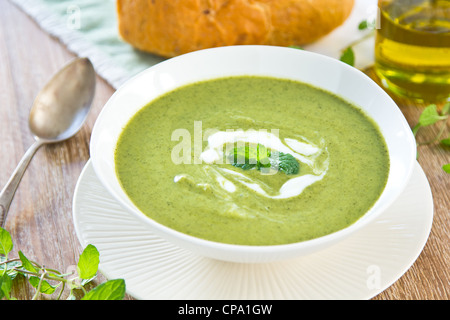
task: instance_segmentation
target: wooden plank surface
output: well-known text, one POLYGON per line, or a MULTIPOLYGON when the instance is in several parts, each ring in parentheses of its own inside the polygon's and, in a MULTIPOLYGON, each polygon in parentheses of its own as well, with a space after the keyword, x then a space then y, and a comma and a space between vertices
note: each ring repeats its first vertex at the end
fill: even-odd
MULTIPOLYGON (((99 112, 114 90, 102 79, 98 77, 96 95, 91 114, 81 131, 73 138, 66 142, 41 148, 36 154, 23 178, 9 212, 6 228, 12 235, 14 243, 13 255, 21 250, 31 259, 44 263, 58 270, 65 271, 75 264, 82 250, 74 230, 72 218, 72 200, 76 182, 82 169, 89 158, 89 142, 92 127, 99 112)), ((40 29, 36 23, 16 7, 5 0, 0 0, 0 161, 0 187, 4 185, 25 151, 34 142, 28 127, 28 113, 35 97, 44 84, 66 63, 76 57, 62 45, 40 29)), ((450 162, 450 150, 437 145, 419 146, 419 162, 428 177, 433 195, 435 209, 432 230, 425 248, 411 268, 393 285, 373 299, 386 300, 405 299, 409 300, 424 299, 446 300, 450 298, 450 229, 450 175, 441 170, 442 165, 450 162)), ((411 126, 416 123, 424 106, 394 97, 411 126)), ((31 299, 33 291, 25 281, 18 281, 13 288, 13 296, 22 299, 31 299)), ((436 126, 421 130, 418 142, 431 140, 439 130, 436 126)), ((101 275, 96 282, 104 281, 101 275)), ((368 74, 374 77, 372 71, 368 69, 368 74)))

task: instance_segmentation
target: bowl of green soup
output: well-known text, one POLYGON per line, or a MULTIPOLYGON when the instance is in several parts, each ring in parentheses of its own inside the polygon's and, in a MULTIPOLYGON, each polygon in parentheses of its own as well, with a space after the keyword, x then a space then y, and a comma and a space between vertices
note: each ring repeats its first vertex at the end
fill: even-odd
POLYGON ((415 164, 416 150, 415 139, 402 113, 390 97, 374 82, 362 72, 335 59, 298 49, 267 46, 231 46, 198 51, 164 61, 136 75, 117 90, 104 107, 94 125, 90 147, 92 163, 97 176, 107 190, 124 207, 124 214, 131 214, 152 232, 180 247, 210 258, 243 263, 267 262, 292 258, 322 250, 359 231, 386 210, 404 190, 415 164))

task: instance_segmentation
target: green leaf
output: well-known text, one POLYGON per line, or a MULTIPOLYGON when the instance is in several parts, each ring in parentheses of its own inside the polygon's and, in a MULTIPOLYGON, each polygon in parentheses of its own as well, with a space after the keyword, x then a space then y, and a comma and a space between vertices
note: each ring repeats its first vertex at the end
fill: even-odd
POLYGON ((99 260, 99 253, 97 249, 94 245, 89 244, 84 250, 80 256, 77 266, 78 272, 79 277, 83 279, 89 279, 95 276, 98 270, 99 260))
POLYGON ((12 250, 13 246, 13 244, 11 236, 8 231, 0 227, 0 254, 7 256, 10 251, 12 250))
POLYGON ((10 299, 10 294, 12 286, 12 281, 9 275, 5 273, 6 274, 1 275, 0 278, 0 300, 4 297, 6 297, 8 299, 10 299))
POLYGON ((426 107, 421 114, 419 118, 419 122, 418 125, 423 126, 421 127, 432 125, 441 120, 443 120, 447 118, 447 116, 440 116, 437 110, 437 105, 433 104, 426 107))
POLYGON ((445 172, 450 174, 450 162, 449 164, 445 164, 443 167, 443 169, 445 172))
MULTIPOLYGON (((60 285, 60 283, 54 286, 49 283, 45 280, 42 280, 41 286, 39 291, 42 293, 47 294, 53 294, 58 286, 60 285)), ((29 283, 35 288, 37 289, 39 285, 40 279, 40 278, 35 276, 31 276, 29 279, 29 283)))
POLYGON ((280 171, 286 173, 284 174, 290 175, 297 174, 299 171, 300 166, 296 159, 290 154, 288 154, 280 152, 273 152, 270 157, 271 166, 280 171))
POLYGON ((358 26, 359 31, 360 30, 364 30, 368 29, 369 24, 367 20, 363 20, 363 22, 362 20, 358 26))
POLYGON ((450 146, 450 138, 448 138, 441 140, 440 143, 445 146, 450 146))
POLYGON ((348 47, 342 54, 340 58, 340 61, 344 62, 352 66, 356 65, 355 64, 355 55, 352 47, 348 47))
POLYGON ((19 257, 22 263, 22 267, 27 270, 31 272, 38 272, 38 271, 33 265, 20 250, 19 253, 19 257))
POLYGON ((418 123, 414 126, 412 130, 414 135, 416 135, 418 131, 421 127, 429 126, 434 124, 442 120, 446 120, 448 118, 448 114, 450 109, 450 103, 444 106, 442 111, 442 115, 439 114, 437 110, 437 106, 434 104, 428 105, 422 112, 419 118, 419 119, 418 123))
POLYGON ((81 300, 123 300, 126 290, 125 280, 121 279, 116 279, 114 280, 110 280, 106 282, 101 284, 88 292, 81 300))

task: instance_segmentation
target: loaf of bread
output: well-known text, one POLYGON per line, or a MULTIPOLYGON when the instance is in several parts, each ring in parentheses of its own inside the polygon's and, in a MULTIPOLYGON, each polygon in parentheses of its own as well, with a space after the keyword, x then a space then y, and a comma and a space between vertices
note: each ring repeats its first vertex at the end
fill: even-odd
POLYGON ((117 5, 119 32, 122 39, 138 49, 165 57, 172 57, 189 52, 201 49, 222 46, 252 44, 284 46, 301 46, 315 41, 327 34, 340 25, 347 19, 354 5, 354 0, 117 0, 117 5))

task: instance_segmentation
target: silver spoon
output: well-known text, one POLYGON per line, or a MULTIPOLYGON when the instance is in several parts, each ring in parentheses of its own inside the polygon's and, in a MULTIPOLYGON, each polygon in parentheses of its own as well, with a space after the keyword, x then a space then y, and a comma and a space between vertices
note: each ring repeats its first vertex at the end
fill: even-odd
POLYGON ((35 153, 42 145, 52 143, 60 142, 70 138, 78 132, 85 120, 89 112, 95 91, 95 71, 89 59, 85 58, 77 58, 62 69, 46 84, 36 98, 31 109, 29 117, 29 127, 34 136, 35 141, 22 158, 6 185, 0 193, 0 226, 4 227, 8 211, 13 198, 22 177, 30 161, 35 153))

